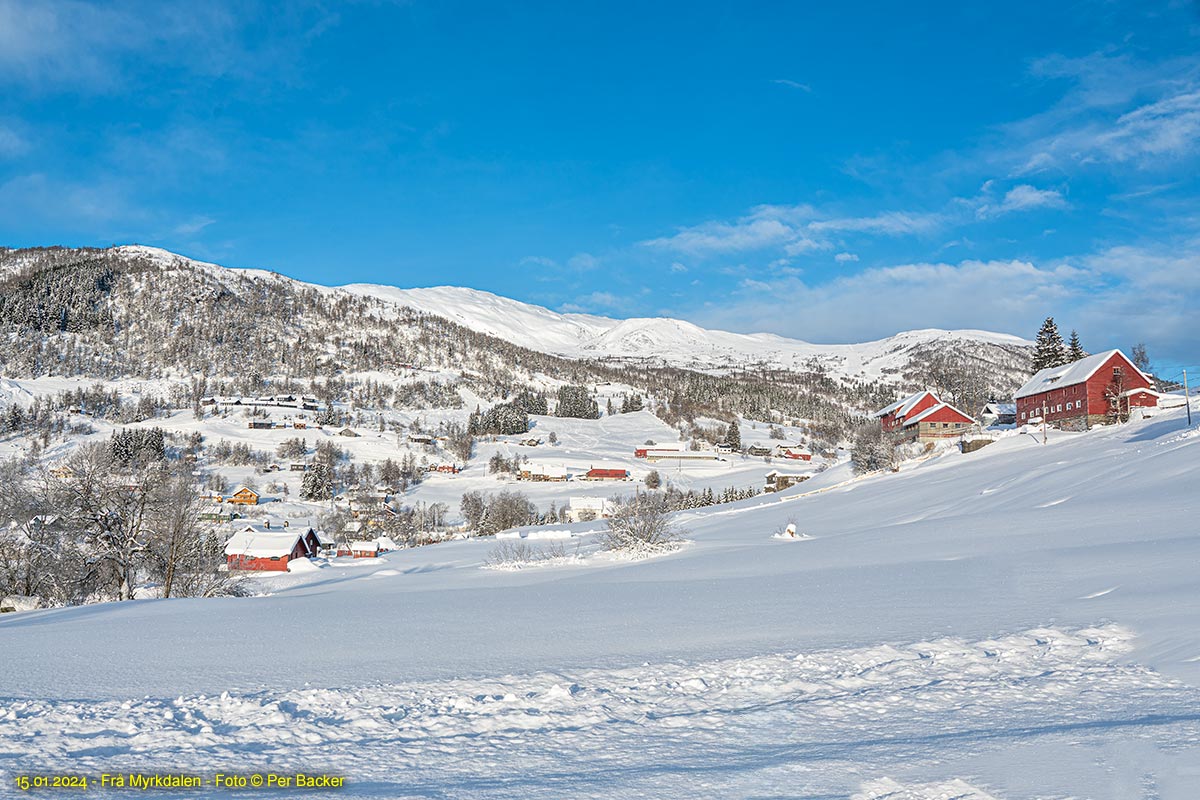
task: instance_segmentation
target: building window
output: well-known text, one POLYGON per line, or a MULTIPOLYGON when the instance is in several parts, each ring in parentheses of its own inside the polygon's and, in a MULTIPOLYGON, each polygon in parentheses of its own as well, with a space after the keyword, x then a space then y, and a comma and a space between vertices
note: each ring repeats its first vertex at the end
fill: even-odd
POLYGON ((1066 407, 1068 411, 1072 410, 1073 406, 1073 402, 1067 402, 1066 407))

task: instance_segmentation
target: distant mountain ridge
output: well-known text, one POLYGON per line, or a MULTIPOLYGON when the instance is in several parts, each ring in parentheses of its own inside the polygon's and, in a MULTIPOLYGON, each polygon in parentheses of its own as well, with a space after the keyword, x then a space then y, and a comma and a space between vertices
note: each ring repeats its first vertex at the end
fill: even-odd
POLYGON ((911 353, 934 344, 969 343, 1019 349, 1032 347, 1032 342, 1013 335, 973 330, 924 329, 902 332, 884 339, 856 344, 815 344, 768 333, 745 334, 706 329, 685 320, 666 318, 613 319, 594 315, 562 313, 479 290, 451 286, 405 289, 373 284, 350 284, 339 288, 352 293, 386 300, 441 316, 478 331, 552 354, 572 358, 643 360, 696 369, 734 369, 752 365, 794 370, 807 369, 814 361, 838 377, 874 380, 903 370, 911 353))
MULTIPOLYGON (((405 289, 366 283, 335 287, 307 283, 265 270, 229 268, 188 258, 158 248, 130 245, 105 249, 36 248, 0 251, 0 279, 10 297, 0 299, 0 315, 15 335, 6 371, 37 374, 55 362, 72 374, 110 375, 172 367, 187 375, 214 363, 231 375, 278 374, 271 365, 285 365, 284 375, 327 375, 338 369, 354 372, 392 369, 389 364, 420 363, 440 369, 489 373, 502 365, 488 354, 496 340, 550 358, 541 367, 560 375, 571 361, 650 370, 674 369, 729 376, 753 373, 761 381, 774 374, 811 375, 852 388, 868 387, 871 399, 924 387, 948 364, 973 370, 983 393, 1004 397, 1028 377, 1032 343, 1012 335, 969 330, 915 330, 860 344, 814 344, 767 333, 745 334, 706 329, 684 320, 661 318, 613 319, 595 315, 563 313, 478 290, 451 286, 405 289), (463 338, 462 328, 472 332, 473 342, 463 338)), ((502 357, 506 370, 529 371, 531 362, 515 351, 502 357)))

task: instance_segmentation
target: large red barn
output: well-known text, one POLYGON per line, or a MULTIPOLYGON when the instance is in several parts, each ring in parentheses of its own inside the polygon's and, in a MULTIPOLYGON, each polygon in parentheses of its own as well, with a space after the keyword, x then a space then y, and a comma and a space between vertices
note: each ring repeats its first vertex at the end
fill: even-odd
POLYGON ((1111 350, 1086 357, 1066 365, 1041 370, 1016 392, 1017 423, 1022 424, 1043 419, 1059 427, 1083 431, 1092 425, 1126 418, 1133 407, 1157 407, 1158 394, 1153 391, 1151 379, 1143 373, 1120 350, 1111 350))
POLYGON ((626 480, 629 476, 628 471, 623 469, 599 468, 592 468, 585 474, 585 479, 590 480, 626 480))
POLYGON ((872 416, 880 420, 883 430, 888 432, 902 430, 905 426, 905 421, 941 403, 940 399, 931 391, 926 390, 913 394, 894 403, 876 412, 872 416))

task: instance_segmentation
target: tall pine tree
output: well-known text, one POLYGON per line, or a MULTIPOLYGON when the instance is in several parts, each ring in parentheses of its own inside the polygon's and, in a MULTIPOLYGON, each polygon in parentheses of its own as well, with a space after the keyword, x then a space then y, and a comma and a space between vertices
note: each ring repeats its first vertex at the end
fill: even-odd
POLYGON ((724 439, 725 443, 731 447, 734 451, 740 451, 742 446, 739 425, 736 417, 727 427, 724 439))
POLYGON ((1088 354, 1082 347, 1077 332, 1072 329, 1067 348, 1067 354, 1068 362, 1074 362, 1086 357, 1088 354))
POLYGON ((1053 317, 1047 317, 1040 330, 1036 339, 1032 365, 1035 372, 1047 368, 1059 366, 1067 363, 1064 343, 1055 323, 1053 317))

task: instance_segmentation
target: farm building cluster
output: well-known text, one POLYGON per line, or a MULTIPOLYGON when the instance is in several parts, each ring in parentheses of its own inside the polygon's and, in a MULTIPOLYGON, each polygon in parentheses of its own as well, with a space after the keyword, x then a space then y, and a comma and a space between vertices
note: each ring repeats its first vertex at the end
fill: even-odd
POLYGON ((978 420, 927 390, 914 393, 873 413, 884 431, 902 438, 927 443, 956 438, 982 426, 1001 425, 1047 424, 1066 430, 1085 430, 1095 425, 1126 419, 1136 411, 1146 412, 1158 407, 1166 395, 1156 390, 1153 379, 1144 373, 1120 350, 1112 350, 1085 357, 1064 365, 1042 369, 1014 393, 1014 403, 992 402, 984 407, 978 420))
POLYGON ((284 520, 268 518, 251 522, 236 522, 231 527, 232 533, 226 541, 224 552, 228 568, 234 570, 268 572, 288 570, 289 563, 302 559, 348 557, 353 559, 377 557, 381 553, 396 549, 395 543, 386 536, 367 538, 365 526, 348 526, 337 536, 331 536, 313 526, 306 520, 284 520))

